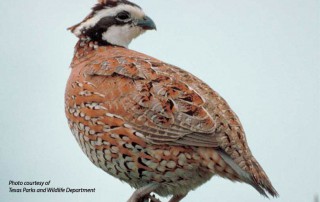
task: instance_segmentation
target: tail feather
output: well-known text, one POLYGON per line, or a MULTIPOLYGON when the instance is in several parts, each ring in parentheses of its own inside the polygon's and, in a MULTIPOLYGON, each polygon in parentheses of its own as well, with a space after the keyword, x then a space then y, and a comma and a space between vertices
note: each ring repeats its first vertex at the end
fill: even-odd
POLYGON ((275 189, 272 185, 271 182, 266 174, 260 165, 254 157, 252 155, 251 161, 252 163, 254 168, 252 172, 253 172, 253 177, 255 184, 261 187, 265 190, 273 197, 278 197, 279 195, 275 189))
POLYGON ((262 195, 268 198, 268 194, 272 196, 273 197, 277 197, 279 196, 277 192, 273 186, 272 185, 266 174, 263 170, 262 168, 253 156, 250 159, 247 163, 250 165, 245 169, 241 168, 227 153, 220 149, 219 153, 222 158, 237 174, 242 181, 247 183, 251 185, 262 195))

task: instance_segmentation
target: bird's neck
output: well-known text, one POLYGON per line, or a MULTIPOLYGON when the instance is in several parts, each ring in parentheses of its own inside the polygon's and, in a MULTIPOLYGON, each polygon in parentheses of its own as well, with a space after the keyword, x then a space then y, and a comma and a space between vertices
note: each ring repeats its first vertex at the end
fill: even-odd
POLYGON ((76 45, 75 44, 74 52, 74 56, 73 61, 80 60, 87 57, 90 53, 98 48, 98 45, 94 42, 88 37, 79 37, 79 39, 76 45))
POLYGON ((78 64, 86 60, 95 54, 99 49, 99 48, 104 50, 110 50, 110 48, 122 48, 124 47, 113 45, 108 43, 104 44, 101 44, 97 42, 92 40, 88 37, 84 36, 80 36, 78 41, 76 45, 75 44, 74 55, 73 60, 70 66, 72 68, 77 64, 78 64))
POLYGON ((78 64, 88 59, 99 47, 98 43, 93 41, 88 37, 84 36, 80 36, 78 41, 74 49, 74 56, 72 62, 70 66, 72 68, 77 64, 78 64))

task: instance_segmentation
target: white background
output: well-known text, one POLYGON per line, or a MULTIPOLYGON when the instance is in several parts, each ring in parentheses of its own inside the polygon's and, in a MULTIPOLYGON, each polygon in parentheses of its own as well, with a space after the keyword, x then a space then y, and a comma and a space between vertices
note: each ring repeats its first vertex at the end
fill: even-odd
MULTIPOLYGON (((182 0, 135 0, 157 24, 158 31, 146 33, 131 44, 130 48, 147 54, 183 68, 200 77, 224 97, 239 116, 247 133, 247 138, 252 151, 267 173, 280 195, 280 199, 272 199, 272 201, 291 202, 312 201, 320 191, 320 154, 319 149, 320 137, 320 56, 320 31, 319 0, 274 0, 262 1, 240 0, 204 0, 200 1, 182 0)), ((66 81, 70 72, 69 65, 73 55, 73 48, 77 40, 66 28, 79 22, 88 14, 95 1, 58 0, 52 1, 16 1, 0 1, 0 142, 0 201, 21 202, 66 201, 123 202, 127 200, 133 191, 129 186, 115 179, 94 166, 83 154, 68 128, 64 112, 64 92, 66 81), (35 181, 51 180, 51 187, 96 188, 96 194, 50 194, 46 193, 24 194, 9 193, 8 180, 35 181)), ((268 201, 248 185, 232 182, 217 177, 191 193, 183 202, 212 201, 237 202, 242 201, 259 202, 268 201)))

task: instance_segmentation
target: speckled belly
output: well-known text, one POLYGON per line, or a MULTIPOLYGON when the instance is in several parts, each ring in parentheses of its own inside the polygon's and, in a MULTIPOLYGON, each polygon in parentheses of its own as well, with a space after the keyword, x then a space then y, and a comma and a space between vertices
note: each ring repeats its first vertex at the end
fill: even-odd
POLYGON ((138 188, 153 182, 159 183, 160 187, 155 192, 162 196, 180 193, 185 194, 190 190, 194 189, 202 184, 211 178, 213 173, 200 168, 199 161, 202 157, 194 151, 194 148, 187 148, 175 146, 156 146, 147 144, 141 145, 136 141, 132 141, 127 136, 111 132, 109 137, 114 141, 103 141, 105 134, 90 134, 90 128, 80 123, 74 123, 69 121, 69 125, 76 139, 83 151, 94 164, 113 176, 128 183, 134 188, 138 188))

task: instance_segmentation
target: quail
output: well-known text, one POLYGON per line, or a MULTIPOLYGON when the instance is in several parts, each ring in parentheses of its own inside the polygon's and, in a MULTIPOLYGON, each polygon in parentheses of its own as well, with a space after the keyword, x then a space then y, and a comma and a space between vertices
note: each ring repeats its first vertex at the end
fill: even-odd
POLYGON ((128 49, 129 43, 134 39, 148 30, 156 29, 156 25, 137 4, 124 0, 100 0, 92 9, 91 13, 81 22, 68 29, 79 39, 75 47, 75 51, 71 66, 71 73, 67 83, 65 95, 65 111, 71 131, 83 151, 92 163, 109 174, 127 183, 136 190, 128 200, 130 202, 139 202, 151 197, 150 193, 155 193, 161 196, 171 196, 170 202, 177 202, 183 199, 190 191, 195 189, 209 180, 215 175, 234 181, 247 183, 253 187, 261 194, 265 196, 270 195, 274 197, 278 195, 264 171, 252 154, 247 143, 244 130, 237 116, 222 97, 205 83, 195 76, 182 69, 141 53, 128 49))

